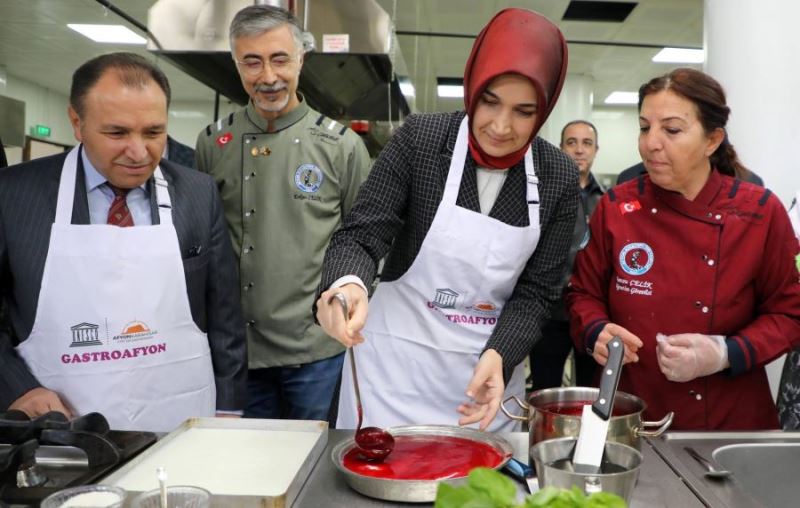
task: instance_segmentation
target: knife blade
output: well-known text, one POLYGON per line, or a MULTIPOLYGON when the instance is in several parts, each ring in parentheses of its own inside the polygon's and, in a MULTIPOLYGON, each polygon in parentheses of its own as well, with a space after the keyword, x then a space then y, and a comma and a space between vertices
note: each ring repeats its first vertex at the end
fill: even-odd
POLYGON ((581 420, 581 425, 578 439, 573 457, 574 468, 576 472, 586 474, 595 474, 599 473, 609 426, 609 422, 612 412, 624 355, 624 347, 621 339, 616 336, 607 344, 608 352, 608 359, 603 371, 601 378, 598 397, 592 405, 584 404, 581 420))

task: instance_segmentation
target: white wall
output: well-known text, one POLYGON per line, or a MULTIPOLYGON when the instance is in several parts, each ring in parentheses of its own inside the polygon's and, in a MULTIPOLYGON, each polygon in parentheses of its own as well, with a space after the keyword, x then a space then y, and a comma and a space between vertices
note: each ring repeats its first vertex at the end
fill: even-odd
POLYGON ((29 81, 8 74, 4 95, 25 102, 25 135, 29 134, 31 127, 38 124, 45 125, 51 128, 51 135, 48 139, 57 143, 74 144, 75 141, 67 115, 68 97, 29 81))
MULTIPOLYGON (((29 134, 31 127, 39 124, 51 127, 51 136, 47 139, 54 142, 72 145, 76 143, 67 114, 68 97, 34 83, 9 74, 3 95, 25 102, 25 135, 29 134)), ((208 101, 175 102, 171 104, 168 128, 170 135, 179 141, 194 148, 198 133, 213 121, 214 102, 212 94, 208 101)), ((240 108, 222 96, 220 103, 220 118, 240 108)), ((7 149, 10 154, 8 163, 17 162, 21 157, 21 150, 7 149), (15 154, 19 151, 19 157, 15 154)))
MULTIPOLYGON (((209 124, 213 122, 213 114, 214 104, 213 99, 209 101, 176 101, 171 104, 168 127, 170 135, 178 141, 191 147, 195 146, 198 134, 209 124)), ((231 102, 226 97, 221 97, 219 117, 224 118, 230 113, 242 107, 231 102)))
POLYGON ((599 150, 592 168, 593 173, 597 175, 617 175, 623 170, 641 161, 638 151, 638 137, 639 131, 638 112, 636 106, 626 107, 594 107, 590 120, 597 127, 598 134, 599 150))

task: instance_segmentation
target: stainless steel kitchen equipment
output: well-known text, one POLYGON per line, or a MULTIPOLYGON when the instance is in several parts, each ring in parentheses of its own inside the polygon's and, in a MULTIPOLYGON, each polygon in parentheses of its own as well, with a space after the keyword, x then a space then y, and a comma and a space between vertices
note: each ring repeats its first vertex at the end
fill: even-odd
MULTIPOLYGON (((399 85, 408 75, 393 29, 393 23, 386 11, 374 0, 307 0, 291 3, 316 49, 306 53, 298 87, 312 107, 334 119, 397 120, 409 114, 410 109, 399 85), (326 47, 326 37, 337 36, 342 43, 334 47, 326 47)), ((186 73, 239 104, 245 104, 248 100, 230 54, 228 28, 235 13, 242 8, 259 2, 255 0, 158 0, 148 11, 148 29, 160 43, 149 42, 148 49, 161 55, 186 73)))
POLYGON ((69 421, 62 413, 51 412, 32 420, 18 410, 0 413, 0 502, 16 505, 37 505, 45 498, 63 489, 93 483, 156 442, 155 434, 148 432, 122 431, 110 430, 106 419, 97 413, 90 413, 69 421))
MULTIPOLYGON (((344 456, 357 445, 352 437, 338 443, 331 451, 332 462, 346 482, 353 490, 370 497, 389 501, 412 502, 432 502, 435 498, 438 485, 443 481, 455 485, 460 485, 466 481, 466 477, 455 478, 444 480, 397 480, 365 476, 352 471, 344 466, 344 456)), ((386 430, 396 438, 400 436, 446 436, 466 439, 486 444, 494 448, 504 459, 494 468, 500 470, 514 453, 512 446, 504 439, 496 434, 463 427, 440 425, 394 426, 386 430)))
POLYGON ((553 486, 561 488, 570 488, 576 486, 587 495, 600 491, 614 493, 629 502, 638 478, 643 455, 637 450, 629 446, 612 442, 605 443, 605 459, 619 470, 612 472, 606 472, 606 464, 599 472, 587 474, 572 470, 568 467, 576 442, 576 438, 560 438, 539 442, 531 448, 531 457, 535 464, 540 487, 553 486))
POLYGON ((656 439, 649 439, 654 449, 706 506, 733 508, 781 507, 798 506, 797 491, 797 472, 800 468, 800 432, 771 431, 709 432, 669 432, 656 439), (705 469, 686 451, 685 447, 690 447, 732 473, 729 477, 723 480, 707 478, 705 469))
POLYGON ((240 508, 282 508, 291 506, 326 446, 328 431, 328 424, 323 421, 210 418, 191 418, 164 437, 148 450, 103 479, 100 483, 121 486, 131 495, 150 490, 158 486, 155 471, 158 466, 164 466, 168 474, 167 485, 192 485, 204 488, 212 493, 211 507, 240 508))
MULTIPOLYGON (((599 392, 598 388, 580 387, 563 387, 535 391, 529 395, 527 404, 515 397, 506 398, 502 406, 503 412, 510 418, 528 422, 531 446, 543 440, 564 437, 578 437, 581 422, 580 411, 584 402, 596 400, 599 392), (523 415, 514 415, 505 407, 505 403, 512 400, 524 411, 523 415), (572 414, 566 414, 558 409, 561 405, 566 406, 572 405, 577 410, 572 414)), ((643 400, 633 395, 618 391, 615 399, 614 408, 610 422, 607 440, 625 444, 641 450, 640 437, 657 437, 666 431, 671 424, 674 415, 672 411, 659 421, 643 421, 642 414, 647 406, 643 400)))

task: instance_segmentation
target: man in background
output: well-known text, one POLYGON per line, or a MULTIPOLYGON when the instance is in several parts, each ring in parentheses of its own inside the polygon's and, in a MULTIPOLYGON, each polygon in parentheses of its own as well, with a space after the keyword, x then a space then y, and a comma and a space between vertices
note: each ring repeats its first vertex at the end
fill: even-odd
POLYGON ((324 253, 331 236, 351 207, 371 162, 361 139, 351 130, 311 109, 297 90, 304 54, 301 29, 296 19, 288 11, 268 5, 252 5, 239 11, 230 24, 231 53, 250 101, 246 107, 206 127, 198 136, 196 155, 199 169, 213 176, 219 187, 239 264, 239 280, 249 349, 248 400, 245 417, 326 420, 343 361, 343 347, 324 333, 310 312, 319 282, 324 253))
MULTIPOLYGON (((588 386, 592 384, 596 363, 593 358, 584 352, 575 350, 569 332, 569 321, 563 298, 553 305, 551 317, 542 329, 542 338, 532 349, 530 357, 532 390, 556 387, 561 387, 565 362, 570 352, 574 350, 575 368, 575 385, 580 386, 588 386)), ((580 196, 573 238, 563 276, 563 287, 566 288, 577 252, 587 244, 589 231, 588 224, 590 216, 605 191, 596 180, 591 169, 599 148, 596 127, 586 120, 575 120, 565 125, 561 134, 560 148, 575 162, 579 171, 580 196)))
POLYGON ((68 152, 23 163, 0 172, 0 299, 8 305, 9 331, 0 335, 0 411, 16 409, 33 418, 54 410, 71 417, 95 411, 104 414, 113 429, 168 432, 190 417, 235 414, 244 408, 246 347, 236 284, 234 259, 216 186, 210 177, 160 159, 165 146, 170 88, 163 72, 138 54, 112 53, 87 61, 73 75, 68 113, 79 146, 68 152))

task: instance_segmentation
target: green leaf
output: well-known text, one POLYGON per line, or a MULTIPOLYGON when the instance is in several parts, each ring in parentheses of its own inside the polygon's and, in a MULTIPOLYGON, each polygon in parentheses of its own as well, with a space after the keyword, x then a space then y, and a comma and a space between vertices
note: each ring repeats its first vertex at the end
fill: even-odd
POLYGON ((500 473, 492 469, 486 468, 475 468, 468 474, 468 485, 473 489, 486 494, 488 498, 495 502, 497 507, 504 507, 513 505, 516 495, 516 487, 512 480, 500 473))
POLYGON ((437 493, 434 504, 434 508, 460 508, 473 499, 479 494, 468 487, 456 487, 444 482, 438 484, 437 493))

